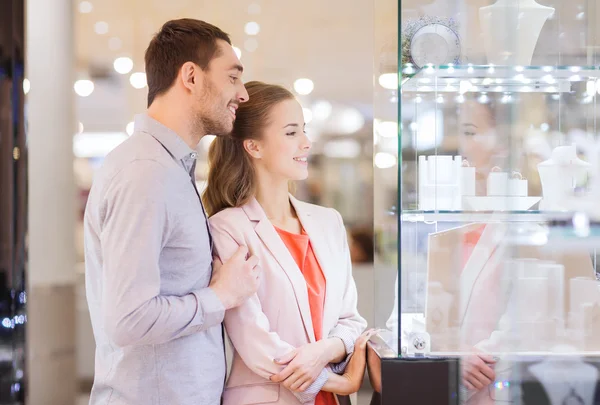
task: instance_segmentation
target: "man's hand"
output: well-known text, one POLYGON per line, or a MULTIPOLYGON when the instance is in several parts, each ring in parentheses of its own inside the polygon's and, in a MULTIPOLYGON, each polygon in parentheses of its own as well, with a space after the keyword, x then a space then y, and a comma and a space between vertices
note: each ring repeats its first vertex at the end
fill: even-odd
POLYGON ((493 357, 482 353, 477 353, 468 356, 463 359, 462 371, 463 383, 469 390, 479 390, 483 389, 492 383, 496 377, 493 366, 496 362, 493 357))
POLYGON ((292 391, 301 392, 305 391, 316 379, 329 362, 327 355, 328 344, 326 340, 322 340, 317 342, 304 345, 294 350, 282 357, 274 360, 276 364, 287 366, 277 374, 271 376, 271 381, 279 383, 292 391))
POLYGON ((257 291, 259 284, 260 269, 258 266, 258 259, 255 255, 248 258, 248 249, 244 246, 240 246, 234 255, 227 261, 223 265, 218 259, 214 260, 213 267, 213 274, 210 285, 210 288, 214 290, 226 309, 230 309, 238 306, 257 291))

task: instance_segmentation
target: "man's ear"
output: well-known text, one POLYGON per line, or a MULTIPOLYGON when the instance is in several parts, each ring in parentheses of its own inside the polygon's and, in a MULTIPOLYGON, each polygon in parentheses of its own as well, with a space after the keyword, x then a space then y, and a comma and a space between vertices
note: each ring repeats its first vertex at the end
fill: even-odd
POLYGON ((258 142, 252 139, 248 139, 243 141, 243 144, 244 148, 248 154, 252 157, 258 159, 262 158, 261 150, 260 146, 258 142))
POLYGON ((180 69, 179 79, 184 87, 192 92, 196 91, 197 86, 198 82, 203 80, 203 72, 201 68, 192 62, 185 62, 180 69))

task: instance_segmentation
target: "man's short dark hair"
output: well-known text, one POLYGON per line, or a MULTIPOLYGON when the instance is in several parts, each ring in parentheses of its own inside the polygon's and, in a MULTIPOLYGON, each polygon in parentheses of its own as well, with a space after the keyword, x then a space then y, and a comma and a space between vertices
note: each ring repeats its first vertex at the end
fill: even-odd
POLYGON ((173 84, 182 65, 190 60, 206 71, 211 60, 218 55, 219 50, 217 40, 221 39, 231 44, 230 36, 217 27, 203 21, 194 19, 179 19, 166 22, 151 41, 145 53, 145 69, 148 87, 148 107, 152 104, 155 97, 165 93, 173 84))

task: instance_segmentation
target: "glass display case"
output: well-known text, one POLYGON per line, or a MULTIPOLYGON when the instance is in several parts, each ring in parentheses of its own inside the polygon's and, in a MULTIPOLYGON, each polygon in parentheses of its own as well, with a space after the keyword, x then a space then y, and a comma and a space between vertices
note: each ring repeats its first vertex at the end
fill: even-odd
POLYGON ((379 289, 391 289, 390 279, 395 277, 394 300, 384 299, 377 306, 379 335, 371 343, 371 352, 383 357, 381 382, 374 384, 383 394, 383 404, 420 397, 421 403, 476 404, 600 404, 600 284, 598 280, 597 253, 600 244, 600 134, 598 126, 600 91, 600 8, 594 0, 413 0, 397 2, 398 27, 395 60, 382 51, 375 94, 374 155, 375 177, 375 225, 377 250, 376 277, 379 289), (432 378, 444 385, 430 398, 432 378))

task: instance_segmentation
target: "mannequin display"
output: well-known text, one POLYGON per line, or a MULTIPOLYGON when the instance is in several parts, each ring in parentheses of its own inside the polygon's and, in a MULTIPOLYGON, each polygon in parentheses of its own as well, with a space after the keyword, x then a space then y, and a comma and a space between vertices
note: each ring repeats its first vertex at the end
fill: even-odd
POLYGON ((492 5, 480 8, 479 13, 485 47, 488 60, 488 64, 503 65, 530 65, 539 36, 546 21, 554 12, 554 8, 539 5, 535 0, 499 0, 492 5), (515 27, 507 30, 506 27, 515 27))
POLYGON ((580 159, 577 155, 575 145, 568 146, 559 146, 552 151, 551 158, 539 164, 538 169, 542 186, 543 198, 540 204, 540 209, 557 211, 564 210, 569 210, 569 197, 573 197, 575 188, 590 170, 590 164, 580 159))

